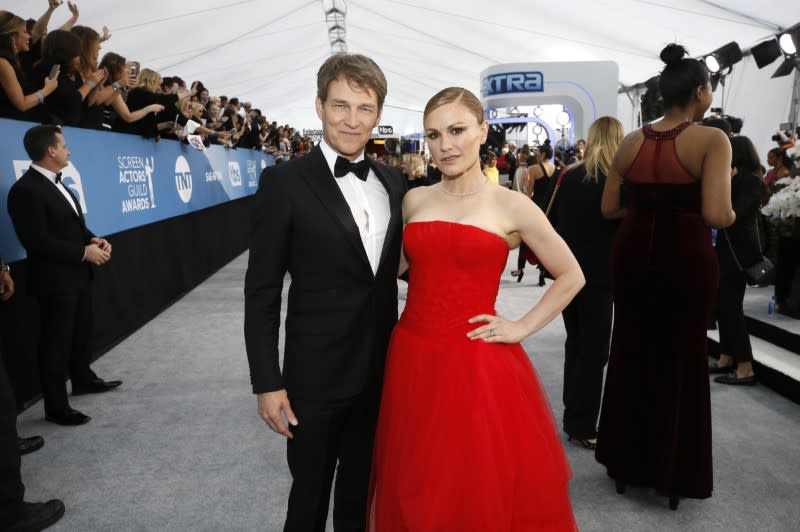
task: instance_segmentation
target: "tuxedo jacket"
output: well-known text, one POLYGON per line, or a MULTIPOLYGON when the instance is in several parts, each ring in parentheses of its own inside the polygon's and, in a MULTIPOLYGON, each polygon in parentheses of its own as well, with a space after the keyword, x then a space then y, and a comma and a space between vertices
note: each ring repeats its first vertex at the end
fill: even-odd
POLYGON ((54 183, 34 169, 29 169, 11 188, 8 195, 8 210, 18 238, 28 254, 29 281, 28 288, 30 294, 66 293, 77 292, 86 287, 93 277, 92 266, 83 260, 85 248, 95 236, 87 227, 77 198, 70 192, 77 208, 76 212, 54 183))
POLYGON ((336 399, 356 396, 370 380, 382 378, 386 351, 391 331, 397 320, 397 277, 402 235, 401 201, 406 189, 405 180, 399 170, 371 162, 373 170, 389 194, 390 218, 377 272, 373 273, 355 221, 319 146, 305 156, 264 170, 254 201, 249 261, 245 282, 245 338, 253 391, 258 394, 285 388, 291 398, 336 399), (279 336, 283 282, 287 271, 291 277, 286 313, 283 375, 279 365, 279 336))

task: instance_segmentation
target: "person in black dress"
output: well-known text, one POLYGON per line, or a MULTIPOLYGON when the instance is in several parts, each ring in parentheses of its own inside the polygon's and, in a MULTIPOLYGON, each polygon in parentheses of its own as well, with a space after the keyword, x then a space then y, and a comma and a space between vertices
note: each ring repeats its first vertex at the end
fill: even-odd
POLYGON ((42 59, 35 64, 32 74, 27 78, 33 83, 41 83, 50 73, 54 65, 59 65, 60 69, 57 88, 45 98, 43 104, 35 108, 36 120, 47 124, 79 126, 82 119, 83 103, 92 89, 105 80, 106 74, 104 70, 95 70, 85 80, 78 71, 81 49, 81 40, 69 31, 57 30, 48 34, 44 47, 42 59))
POLYGON ((154 114, 148 114, 138 121, 128 122, 120 118, 114 123, 114 130, 127 133, 138 134, 146 138, 160 138, 160 135, 173 129, 177 112, 176 105, 179 97, 173 93, 161 93, 162 78, 157 72, 145 68, 139 73, 137 85, 127 93, 127 106, 130 112, 133 113, 149 106, 159 105, 163 106, 162 112, 154 114))
POLYGON ((606 116, 598 119, 590 127, 585 158, 569 169, 563 177, 550 214, 556 229, 568 245, 578 261, 586 279, 586 285, 562 312, 566 331, 563 398, 564 404, 563 429, 571 439, 588 449, 595 449, 604 369, 608 358, 612 319, 612 304, 610 284, 610 249, 618 221, 604 219, 599 208, 607 171, 624 135, 623 125, 616 119, 606 116))
POLYGON ((627 484, 646 486, 668 496, 671 509, 677 509, 679 497, 708 498, 712 494, 711 426, 706 327, 716 298, 719 270, 711 239, 710 227, 725 228, 737 218, 731 206, 730 183, 731 146, 728 137, 718 129, 695 125, 711 105, 713 95, 708 71, 700 60, 685 58, 685 48, 672 43, 660 53, 666 65, 659 78, 665 111, 663 120, 626 135, 609 170, 602 198, 602 213, 607 218, 624 218, 614 238, 611 257, 611 284, 615 315, 611 348, 599 423, 596 457, 615 481, 621 494, 627 484), (621 195, 624 178, 627 207, 622 206, 621 195))
POLYGON ((714 374, 723 373, 715 378, 716 383, 753 385, 756 381, 752 366, 753 354, 743 309, 743 300, 747 282, 741 269, 761 261, 762 253, 758 237, 758 220, 762 189, 760 171, 760 161, 756 150, 749 138, 743 136, 731 137, 732 157, 732 179, 731 188, 733 208, 736 214, 736 223, 718 233, 716 250, 719 261, 720 276, 717 306, 717 319, 719 327, 720 361, 709 366, 709 371, 714 374))
POLYGON ((46 77, 27 87, 24 71, 21 65, 21 54, 29 50, 31 37, 26 28, 26 22, 21 18, 7 11, 0 11, 0 117, 10 118, 20 120, 29 120, 34 116, 31 110, 42 103, 46 97, 54 91, 58 85, 57 75, 52 79, 46 77))

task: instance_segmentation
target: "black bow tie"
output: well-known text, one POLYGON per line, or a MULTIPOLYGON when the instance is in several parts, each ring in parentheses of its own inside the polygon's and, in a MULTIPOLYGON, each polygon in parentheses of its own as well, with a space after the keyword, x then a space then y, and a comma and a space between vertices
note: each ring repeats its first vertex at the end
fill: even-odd
POLYGON ((342 177, 351 172, 355 174, 362 181, 366 182, 370 167, 369 162, 366 158, 356 164, 338 155, 334 167, 334 176, 338 178, 342 177))
POLYGON ((62 180, 62 173, 60 172, 58 172, 55 177, 55 183, 57 184, 61 182, 62 180))

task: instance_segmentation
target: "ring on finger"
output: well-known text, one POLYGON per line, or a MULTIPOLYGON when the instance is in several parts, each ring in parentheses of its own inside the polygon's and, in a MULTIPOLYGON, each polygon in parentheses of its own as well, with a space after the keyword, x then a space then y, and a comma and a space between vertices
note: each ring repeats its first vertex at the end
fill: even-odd
POLYGON ((494 329, 490 329, 489 332, 489 337, 494 337, 495 335, 496 334, 494 329))

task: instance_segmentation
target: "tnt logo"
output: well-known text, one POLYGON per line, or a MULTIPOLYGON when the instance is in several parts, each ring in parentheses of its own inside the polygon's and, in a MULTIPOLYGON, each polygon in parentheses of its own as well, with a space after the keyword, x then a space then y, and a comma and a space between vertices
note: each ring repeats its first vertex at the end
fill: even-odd
MULTIPOLYGON (((70 191, 77 200, 84 214, 88 213, 80 174, 75 166, 70 162, 62 171, 62 182, 70 191)), ((13 163, 16 179, 20 179, 30 167, 31 161, 27 160, 14 160, 13 163)))
POLYGON ((175 166, 175 181, 178 194, 182 202, 188 204, 192 195, 192 180, 191 169, 188 162, 184 156, 179 156, 176 161, 175 166))
POLYGON ((512 73, 503 73, 490 75, 483 79, 481 92, 483 97, 500 94, 533 92, 543 92, 543 76, 541 72, 514 72, 512 73))
POLYGON ((236 161, 228 161, 229 178, 232 186, 242 186, 242 178, 240 164, 236 161))

